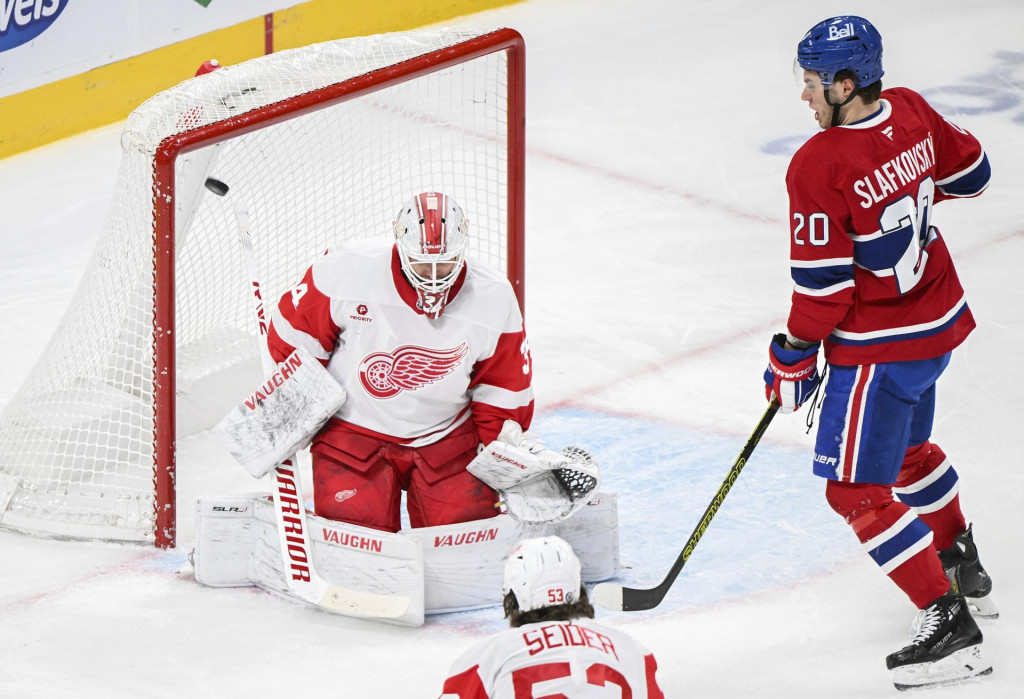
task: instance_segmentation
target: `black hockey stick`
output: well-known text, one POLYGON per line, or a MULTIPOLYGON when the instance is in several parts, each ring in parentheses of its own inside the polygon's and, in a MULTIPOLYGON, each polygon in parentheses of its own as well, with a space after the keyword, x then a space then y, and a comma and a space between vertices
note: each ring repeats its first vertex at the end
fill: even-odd
POLYGON ((616 583, 607 582, 597 585, 594 590, 593 598, 596 603, 605 608, 618 611, 635 611, 652 609, 661 603, 728 494, 780 406, 774 399, 768 407, 703 515, 698 525, 690 536, 665 579, 656 587, 649 589, 639 589, 624 587, 616 583))

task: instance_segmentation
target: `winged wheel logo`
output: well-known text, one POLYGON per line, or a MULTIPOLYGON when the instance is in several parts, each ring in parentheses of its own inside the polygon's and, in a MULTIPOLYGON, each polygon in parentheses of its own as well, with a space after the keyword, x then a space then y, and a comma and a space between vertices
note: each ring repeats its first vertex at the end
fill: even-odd
POLYGON ((467 345, 463 343, 454 348, 439 350, 409 345, 400 347, 390 353, 384 352, 370 354, 360 363, 359 370, 360 381, 364 389, 372 396, 383 399, 390 398, 405 390, 415 390, 438 381, 453 373, 467 352, 467 345))

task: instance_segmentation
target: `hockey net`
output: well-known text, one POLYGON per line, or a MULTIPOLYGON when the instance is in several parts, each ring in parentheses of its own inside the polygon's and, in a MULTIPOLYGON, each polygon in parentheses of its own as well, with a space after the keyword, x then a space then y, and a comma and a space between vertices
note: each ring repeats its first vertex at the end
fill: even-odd
POLYGON ((231 197, 243 197, 249 209, 257 269, 268 304, 289 287, 313 258, 327 248, 368 239, 387 241, 397 208, 418 191, 439 190, 453 195, 466 212, 471 224, 471 257, 506 271, 523 304, 523 46, 521 36, 509 28, 488 32, 437 29, 345 39, 269 55, 191 79, 148 100, 128 117, 122 133, 122 157, 113 202, 94 253, 64 316, 36 366, 0 416, 0 526, 44 536, 150 542, 163 547, 175 545, 175 438, 208 428, 245 395, 229 390, 233 374, 245 375, 250 389, 261 375, 249 277, 239 248, 231 197), (230 184, 228 197, 215 197, 202 186, 208 176, 230 184))

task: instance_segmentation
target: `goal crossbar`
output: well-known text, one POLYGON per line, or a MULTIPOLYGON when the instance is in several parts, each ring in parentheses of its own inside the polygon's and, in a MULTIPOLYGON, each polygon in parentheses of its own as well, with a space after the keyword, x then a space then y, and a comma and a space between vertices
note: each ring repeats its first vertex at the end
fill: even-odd
MULTIPOLYGON (((522 37, 512 28, 489 31, 431 29, 338 40, 273 54, 194 78, 147 101, 129 117, 122 132, 122 167, 110 216, 84 278, 53 338, 24 384, 0 415, 0 526, 43 536, 148 542, 173 548, 177 537, 178 438, 208 427, 217 407, 199 406, 192 391, 231 350, 255 358, 256 340, 243 320, 245 300, 221 236, 225 214, 195 184, 224 171, 264 207, 257 234, 310 232, 268 276, 268 288, 281 292, 299 270, 298 262, 337 242, 333 236, 378 237, 394 208, 415 192, 444 187, 457 197, 469 214, 483 261, 503 268, 524 308, 525 47, 522 37), (199 330, 190 326, 196 308, 213 314, 199 330), (203 369, 184 375, 185 353, 203 369), (328 207, 334 192, 344 193, 344 202, 328 207), (207 334, 223 344, 209 350, 207 334), (315 209, 318 219, 301 219, 315 209)), ((214 382, 211 392, 229 394, 214 382)))

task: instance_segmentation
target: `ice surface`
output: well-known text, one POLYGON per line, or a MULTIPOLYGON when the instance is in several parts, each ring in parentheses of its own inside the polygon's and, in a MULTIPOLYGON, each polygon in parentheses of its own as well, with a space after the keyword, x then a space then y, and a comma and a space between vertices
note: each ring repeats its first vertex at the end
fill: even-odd
MULTIPOLYGON (((886 84, 913 86, 987 145, 995 177, 981 199, 941 204, 934 214, 952 249, 979 325, 940 384, 935 435, 961 474, 961 498, 992 576, 1003 618, 982 625, 995 674, 981 683, 929 691, 928 697, 1020 697, 1024 683, 1024 556, 1013 518, 1024 493, 1024 474, 1013 441, 1022 419, 1020 357, 1024 339, 1024 56, 1019 45, 1024 9, 1017 0, 822 3, 818 1, 532 0, 461 20, 475 27, 513 26, 526 37, 528 61, 527 318, 535 364, 539 414, 534 429, 555 446, 574 443, 591 449, 605 469, 605 486, 619 492, 626 585, 654 585, 664 575, 764 409, 761 379, 769 336, 783 327, 789 294, 784 174, 791 151, 817 128, 790 75, 794 46, 807 28, 830 13, 851 12, 870 17, 886 40, 886 84)), ((396 628, 331 616, 251 590, 214 590, 177 573, 191 545, 193 498, 258 488, 243 471, 211 460, 206 435, 179 443, 180 547, 168 553, 132 546, 49 541, 0 532, 0 697, 267 697, 275 695, 353 697, 436 697, 448 665, 469 643, 503 626, 498 610, 434 617, 421 629, 396 628)), ((646 613, 599 613, 599 619, 625 627, 655 651, 668 697, 871 697, 895 694, 883 657, 904 644, 914 609, 873 565, 822 499, 823 483, 810 474, 810 448, 801 414, 777 417, 663 605, 646 613)), ((108 203, 119 157, 117 125, 0 161, 0 367, 0 406, 9 401, 58 321, 88 258, 108 203)))

